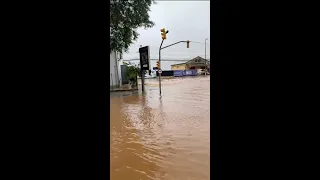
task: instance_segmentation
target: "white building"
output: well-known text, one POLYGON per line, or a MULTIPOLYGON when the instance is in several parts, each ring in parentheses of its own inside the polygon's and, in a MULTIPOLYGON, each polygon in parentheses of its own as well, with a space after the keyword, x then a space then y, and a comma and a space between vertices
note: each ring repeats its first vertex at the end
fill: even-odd
POLYGON ((116 51, 115 53, 114 51, 110 53, 110 87, 117 87, 121 86, 121 72, 119 63, 119 59, 117 57, 116 51))

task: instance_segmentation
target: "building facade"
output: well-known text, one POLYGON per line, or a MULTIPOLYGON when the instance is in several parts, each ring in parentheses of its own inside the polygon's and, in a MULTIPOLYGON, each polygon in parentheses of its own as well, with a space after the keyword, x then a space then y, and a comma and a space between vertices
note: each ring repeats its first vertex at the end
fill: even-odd
POLYGON ((188 70, 195 69, 199 70, 204 69, 209 69, 210 67, 210 61, 204 59, 198 56, 190 60, 185 63, 175 64, 171 65, 171 70, 188 70))
POLYGON ((171 70, 186 70, 186 63, 181 63, 179 64, 175 64, 171 65, 171 70))

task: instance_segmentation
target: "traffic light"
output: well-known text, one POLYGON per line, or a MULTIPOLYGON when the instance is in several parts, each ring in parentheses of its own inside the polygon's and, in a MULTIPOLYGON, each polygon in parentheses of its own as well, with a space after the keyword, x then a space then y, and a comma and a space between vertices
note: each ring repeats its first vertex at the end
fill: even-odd
POLYGON ((160 69, 160 61, 157 61, 157 68, 160 69))
POLYGON ((161 31, 162 39, 166 39, 166 32, 165 28, 163 28, 159 31, 161 31))
POLYGON ((189 48, 189 42, 191 41, 187 40, 187 48, 189 48))

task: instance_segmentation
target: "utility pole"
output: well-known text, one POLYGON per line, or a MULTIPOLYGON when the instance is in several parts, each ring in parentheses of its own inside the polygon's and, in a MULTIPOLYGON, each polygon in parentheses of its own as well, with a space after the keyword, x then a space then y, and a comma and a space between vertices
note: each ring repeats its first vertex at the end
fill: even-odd
POLYGON ((208 39, 207 37, 205 40, 205 77, 207 73, 207 66, 206 53, 206 42, 208 39))
POLYGON ((189 44, 190 42, 189 40, 185 41, 181 41, 168 45, 164 47, 162 47, 162 45, 165 38, 166 40, 166 34, 170 32, 169 31, 165 31, 165 28, 163 28, 159 31, 161 31, 162 39, 161 46, 160 44, 159 51, 159 61, 157 63, 158 68, 159 82, 159 87, 160 97, 161 95, 161 71, 162 73, 161 66, 161 50, 167 48, 176 44, 184 42, 187 43, 187 48, 189 48, 189 44))

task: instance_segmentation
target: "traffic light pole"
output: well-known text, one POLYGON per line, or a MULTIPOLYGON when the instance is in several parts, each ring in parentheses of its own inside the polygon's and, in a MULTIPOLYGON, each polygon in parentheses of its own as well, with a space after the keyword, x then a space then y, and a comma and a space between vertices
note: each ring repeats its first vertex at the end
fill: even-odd
POLYGON ((159 49, 159 59, 160 69, 158 69, 159 81, 159 85, 160 97, 161 95, 161 73, 159 73, 159 70, 161 70, 161 50, 169 47, 179 43, 186 42, 188 45, 189 41, 180 41, 167 46, 163 47, 162 46, 164 40, 163 38, 159 49))
POLYGON ((161 42, 160 50, 163 49, 167 48, 174 45, 179 43, 186 42, 187 43, 189 41, 181 41, 177 42, 167 46, 161 48, 162 44, 161 42))
POLYGON ((206 42, 208 39, 207 37, 205 40, 205 77, 207 75, 207 71, 208 71, 207 65, 206 52, 206 42))
POLYGON ((161 70, 161 53, 162 45, 164 40, 163 38, 159 49, 159 61, 160 69, 158 69, 159 81, 159 87, 160 97, 161 95, 161 73, 159 73, 159 70, 161 70))

